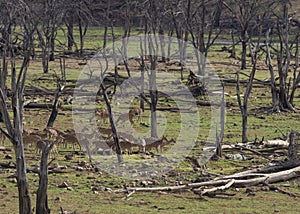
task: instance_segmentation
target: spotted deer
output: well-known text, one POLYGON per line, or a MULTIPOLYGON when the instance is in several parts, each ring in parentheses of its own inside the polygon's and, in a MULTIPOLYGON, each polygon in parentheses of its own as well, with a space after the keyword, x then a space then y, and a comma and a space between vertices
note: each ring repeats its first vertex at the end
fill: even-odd
MULTIPOLYGON (((119 136, 119 142, 121 149, 121 151, 125 153, 126 152, 128 154, 132 154, 133 148, 138 146, 138 145, 132 142, 126 138, 121 136, 119 136)), ((111 137, 107 140, 106 141, 107 145, 114 151, 116 151, 116 145, 113 138, 111 137)))
POLYGON ((149 139, 148 137, 147 141, 145 138, 146 142, 146 144, 144 150, 147 151, 151 151, 152 149, 156 149, 157 153, 161 154, 162 152, 164 147, 172 143, 175 143, 176 142, 175 139, 168 140, 164 135, 162 138, 162 139, 157 140, 153 140, 156 138, 149 139))
POLYGON ((108 123, 109 119, 109 114, 107 109, 105 108, 100 108, 96 110, 96 116, 97 114, 100 118, 100 123, 103 124, 108 123))
POLYGON ((132 154, 132 152, 133 148, 137 146, 137 145, 132 142, 131 143, 128 139, 121 137, 119 137, 119 141, 120 145, 122 151, 124 152, 126 151, 128 155, 132 154))
POLYGON ((134 123, 134 120, 132 119, 136 118, 137 123, 138 122, 142 121, 141 120, 142 109, 138 107, 134 108, 133 108, 129 110, 129 121, 132 123, 134 123))
POLYGON ((48 141, 42 140, 40 140, 36 142, 36 154, 40 154, 44 146, 48 145, 46 144, 54 143, 52 147, 49 156, 50 154, 50 158, 55 158, 58 153, 57 146, 56 148, 55 142, 54 142, 47 140, 48 141))
POLYGON ((61 137, 62 135, 64 147, 67 148, 69 143, 70 144, 71 144, 74 152, 75 150, 75 146, 78 145, 79 145, 80 150, 81 150, 80 145, 77 138, 76 134, 74 130, 67 130, 65 131, 60 133, 61 137))
POLYGON ((141 121, 141 119, 142 109, 138 107, 137 108, 133 108, 129 110, 129 113, 125 113, 120 115, 117 120, 116 123, 117 124, 119 122, 123 122, 123 123, 129 120, 130 123, 133 124, 134 124, 135 120, 137 122, 141 121))
POLYGON ((112 135, 112 131, 111 128, 103 128, 98 126, 98 129, 101 135, 104 136, 108 136, 112 135))
POLYGON ((37 133, 32 130, 24 129, 23 132, 23 143, 25 147, 26 148, 30 147, 38 141, 43 139, 43 135, 42 137, 39 133, 37 133))

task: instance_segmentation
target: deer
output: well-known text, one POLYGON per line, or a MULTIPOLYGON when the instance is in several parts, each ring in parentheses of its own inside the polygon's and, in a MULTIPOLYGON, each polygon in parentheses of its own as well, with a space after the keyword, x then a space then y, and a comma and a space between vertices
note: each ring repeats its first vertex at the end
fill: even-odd
POLYGON ((71 144, 74 151, 75 151, 75 146, 76 144, 79 145, 80 149, 81 151, 81 149, 80 145, 76 136, 76 134, 74 130, 67 130, 65 131, 60 133, 61 137, 62 136, 64 144, 64 146, 66 149, 69 142, 71 144))
MULTIPOLYGON (((138 145, 132 142, 126 138, 121 136, 119 136, 119 143, 122 151, 124 152, 126 151, 128 155, 132 154, 132 148, 138 146, 138 145)), ((113 150, 116 151, 116 146, 113 138, 111 137, 110 137, 105 140, 105 141, 108 146, 113 150)))
POLYGON ((125 152, 126 150, 128 155, 132 154, 132 148, 137 146, 137 145, 131 142, 127 139, 122 137, 119 137, 119 141, 121 149, 121 150, 125 152))
POLYGON ((99 116, 101 120, 99 121, 103 121, 100 123, 104 123, 103 124, 108 122, 109 120, 109 114, 106 108, 100 108, 96 110, 96 115, 97 115, 99 116))
POLYGON ((142 109, 138 107, 134 108, 133 108, 129 110, 129 113, 125 113, 120 115, 117 120, 116 123, 116 124, 121 121, 122 122, 124 123, 125 122, 128 120, 129 120, 131 124, 134 124, 134 119, 137 118, 136 121, 141 121, 141 119, 142 109))
POLYGON ((103 128, 98 126, 98 129, 100 133, 102 136, 107 135, 108 136, 112 135, 112 131, 111 128, 103 128))
POLYGON ((175 139, 168 140, 164 135, 162 138, 162 139, 157 140, 149 144, 146 143, 145 148, 144 150, 149 151, 155 148, 157 152, 157 153, 161 154, 163 150, 164 147, 172 143, 176 143, 175 139))
POLYGON ((129 110, 129 121, 132 123, 134 123, 133 119, 136 118, 138 119, 135 121, 140 122, 141 120, 142 109, 138 107, 135 108, 133 108, 129 110))
MULTIPOLYGON (((40 140, 36 142, 36 154, 40 154, 42 150, 46 143, 44 140, 40 140)), ((55 141, 51 149, 50 153, 50 157, 55 158, 58 153, 57 146, 56 148, 55 141)), ((51 143, 52 142, 48 140, 47 143, 51 143)))
POLYGON ((23 132, 23 142, 26 148, 30 147, 33 143, 34 142, 38 142, 36 141, 42 140, 43 136, 41 136, 41 135, 37 133, 32 130, 26 129, 24 129, 23 132))

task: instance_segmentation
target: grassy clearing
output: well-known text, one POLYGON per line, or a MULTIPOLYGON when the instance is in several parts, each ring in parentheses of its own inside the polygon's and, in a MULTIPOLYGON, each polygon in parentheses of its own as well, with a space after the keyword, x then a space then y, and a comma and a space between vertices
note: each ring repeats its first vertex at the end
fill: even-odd
MULTIPOLYGON (((58 213, 61 207, 65 210, 81 213, 155 213, 159 212, 166 213, 271 213, 275 212, 282 213, 299 213, 300 209, 297 205, 300 201, 277 192, 265 191, 262 186, 251 188, 256 195, 247 195, 245 187, 228 191, 237 195, 225 199, 213 198, 202 199, 190 192, 172 194, 152 193, 137 193, 128 199, 123 199, 124 195, 119 195, 103 190, 103 186, 114 190, 121 188, 125 185, 135 185, 142 186, 141 180, 130 181, 110 175, 105 172, 87 168, 81 171, 77 169, 83 161, 87 161, 86 157, 75 156, 70 162, 63 157, 71 152, 71 148, 65 148, 59 147, 59 157, 52 163, 67 167, 66 173, 49 174, 49 205, 53 213, 58 213), (70 191, 57 187, 65 181, 74 190, 70 191)), ((300 113, 284 113, 272 114, 264 109, 271 106, 271 97, 270 88, 256 85, 250 98, 249 127, 249 140, 266 138, 264 140, 277 139, 282 136, 281 132, 286 133, 292 129, 299 130, 300 126, 300 113)), ((236 99, 235 85, 225 85, 225 90, 229 95, 225 100, 231 105, 226 109, 227 113, 224 144, 234 144, 241 141, 241 117, 239 108, 236 99)), ((18 204, 16 185, 11 177, 14 173, 14 169, 0 169, 0 213, 16 213, 18 204)), ((162 185, 174 185, 179 182, 185 183, 198 181, 203 177, 199 171, 193 169, 192 163, 187 160, 163 177, 155 178, 149 186, 162 185)), ((223 159, 208 162, 206 172, 218 174, 228 174, 246 169, 250 166, 265 164, 267 161, 247 152, 246 157, 255 156, 252 160, 241 160, 223 159)), ((53 79, 54 71, 59 74, 59 61, 50 62, 50 74, 42 74, 41 60, 31 61, 28 77, 27 88, 31 85, 53 89, 57 88, 53 79)), ((214 47, 209 55, 210 62, 215 71, 222 77, 234 78, 239 65, 229 58, 227 53, 218 51, 221 47, 214 47)), ((212 111, 210 107, 198 107, 200 118, 200 131, 194 148, 189 155, 196 157, 200 154, 209 132, 212 111)), ((159 117, 162 126, 166 126, 164 134, 171 138, 178 136, 181 127, 179 114, 174 112, 159 112, 159 117)), ((36 128, 43 129, 50 114, 50 110, 25 109, 25 128, 36 128)), ((55 127, 64 130, 73 128, 72 115, 68 109, 69 105, 64 105, 55 123, 55 127)), ((83 60, 66 58, 67 80, 76 80, 84 67, 78 64, 83 60)), ((101 47, 101 42, 102 29, 91 28, 87 36, 86 47, 101 47)), ((32 147, 25 151, 28 161, 27 165, 30 169, 38 166, 38 158, 32 147)), ((278 186, 292 192, 299 192, 300 179, 291 181, 279 183, 278 186)), ((38 182, 38 175, 29 172, 30 189, 34 200, 38 182)), ((262 64, 257 73, 256 78, 263 80, 269 77, 269 73, 262 64)), ((6 155, 11 155, 13 161, 15 155, 11 152, 0 152, 0 163, 10 161, 6 155)), ((159 99, 159 107, 174 107, 176 103, 163 99, 159 99)), ((149 124, 149 110, 143 114, 142 122, 149 124)), ((149 129, 137 125, 133 128, 139 132, 144 133, 149 129)), ((296 108, 300 106, 299 90, 295 102, 296 108)), ((132 154, 131 160, 135 161, 141 157, 132 154)), ((174 71, 170 71, 178 77, 180 75, 174 71)), ((63 37, 60 32, 57 37, 63 37)), ((103 107, 103 101, 98 105, 103 107)), ((193 122, 184 125, 193 125, 193 122)), ((250 73, 246 69, 245 74, 250 73)), ((246 79, 245 75, 240 78, 246 79)), ((73 83, 68 82, 70 87, 73 83)), ((188 73, 184 72, 186 78, 188 73)), ((5 145, 9 147, 8 141, 5 145)))

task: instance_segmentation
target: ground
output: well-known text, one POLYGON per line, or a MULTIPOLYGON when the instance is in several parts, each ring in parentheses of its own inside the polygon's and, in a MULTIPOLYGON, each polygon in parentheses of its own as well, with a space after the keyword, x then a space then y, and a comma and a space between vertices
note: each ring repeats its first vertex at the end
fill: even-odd
MULTIPOLYGON (((59 154, 50 165, 61 170, 49 173, 49 205, 52 212, 57 213, 64 211, 80 213, 155 213, 159 212, 166 213, 300 213, 299 198, 294 198, 278 192, 271 191, 263 185, 249 188, 230 189, 227 193, 231 195, 216 198, 200 197, 189 191, 172 193, 157 192, 149 193, 136 193, 127 199, 125 194, 115 194, 114 190, 123 188, 125 186, 157 186, 183 184, 198 181, 206 177, 232 173, 245 170, 253 166, 260 166, 266 164, 267 160, 246 151, 227 151, 222 159, 208 161, 206 169, 197 169, 190 160, 183 161, 177 168, 162 176, 148 180, 127 180, 108 174, 96 166, 89 164, 87 157, 79 155, 77 147, 77 154, 70 160, 66 160, 65 155, 72 153, 71 147, 67 148, 59 147, 59 154), (242 154, 250 159, 244 160, 234 160, 225 156, 233 154, 242 154), (66 188, 60 187, 65 182, 66 188)), ((300 114, 291 112, 271 113, 268 109, 271 105, 271 92, 268 86, 255 85, 250 99, 249 130, 249 140, 260 139, 264 138, 265 140, 278 139, 291 130, 299 130, 300 124, 300 114)), ((228 104, 224 140, 224 144, 234 144, 241 141, 241 116, 236 100, 235 84, 225 84, 226 100, 228 104)), ((13 176, 15 172, 14 168, 0 167, 0 213, 17 213, 18 205, 17 187, 13 176)), ((227 53, 220 52, 221 47, 214 47, 215 50, 210 52, 210 66, 218 73, 221 78, 235 78, 235 73, 238 69, 237 61, 229 58, 227 53)), ((55 81, 51 81, 53 73, 41 74, 41 61, 37 60, 31 63, 27 83, 27 89, 31 85, 55 89, 55 81)), ((37 129, 42 130, 45 126, 50 113, 50 109, 26 109, 24 116, 25 128, 37 129)), ((199 105, 198 109, 201 115, 201 131, 195 144, 196 145, 189 156, 196 156, 200 153, 209 131, 211 108, 199 105)), ((70 105, 64 104, 60 111, 54 126, 62 131, 73 128, 70 105)), ((71 58, 66 60, 67 74, 67 80, 75 80, 84 66, 78 64, 83 61, 71 58)), ((176 119, 178 115, 173 112, 166 112, 169 126, 165 133, 170 138, 175 136, 181 124, 176 119)), ((26 149, 27 166, 30 171, 39 166, 39 157, 32 146, 26 149)), ((300 179, 275 184, 282 188, 291 192, 299 193, 300 179)), ((38 184, 38 174, 29 171, 28 176, 33 205, 35 200, 35 195, 38 184)), ((0 163, 8 163, 15 160, 13 151, 0 151, 0 163)), ((269 76, 268 71, 262 63, 257 73, 256 78, 263 80, 269 76)), ((57 60, 50 63, 52 70, 59 71, 59 64, 57 60)), ((159 102, 159 107, 165 107, 171 105, 162 98, 159 102)), ((300 97, 298 92, 294 103, 299 109, 300 103, 300 97)), ((146 111, 143 117, 143 122, 148 123, 147 117, 150 113, 146 111)), ((139 153, 131 156, 125 155, 129 159, 139 158, 139 153)), ((45 103, 49 97, 51 103, 52 96, 41 96, 45 103)), ((179 67, 168 67, 169 72, 174 72, 179 67)), ((278 159, 284 159, 285 150, 279 154, 278 159)), ((10 142, 6 140, 4 147, 11 148, 10 142)), ((185 79, 189 73, 184 72, 185 79)), ((66 84, 70 86, 74 83, 70 82, 66 84)), ((248 69, 244 73, 249 73, 248 69)), ((140 128, 137 124, 136 128, 140 128)))

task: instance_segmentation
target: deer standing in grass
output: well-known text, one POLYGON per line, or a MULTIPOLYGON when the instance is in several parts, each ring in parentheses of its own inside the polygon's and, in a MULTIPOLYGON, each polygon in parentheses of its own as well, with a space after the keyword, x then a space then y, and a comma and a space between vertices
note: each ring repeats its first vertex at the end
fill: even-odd
MULTIPOLYGON (((36 154, 40 154, 42 150, 45 145, 46 140, 45 142, 45 140, 40 140, 36 142, 36 154)), ((55 141, 51 149, 50 153, 50 157, 55 158, 56 156, 57 154, 58 156, 58 151, 56 146, 55 143, 56 143, 55 141)), ((53 142, 48 140, 47 141, 49 144, 53 142)))
POLYGON ((130 123, 133 124, 134 124, 135 120, 136 122, 140 122, 141 120, 142 109, 138 107, 134 108, 133 108, 129 110, 129 113, 125 113, 120 115, 117 120, 116 123, 117 124, 119 122, 123 122, 123 123, 129 120, 130 123))
POLYGON ((164 135, 162 138, 162 139, 157 140, 153 142, 154 141, 150 142, 147 142, 146 138, 145 141, 146 139, 146 144, 144 149, 142 150, 149 151, 153 149, 156 149, 157 153, 161 154, 163 150, 164 147, 172 143, 176 143, 175 139, 168 140, 164 135))
POLYGON ((108 123, 109 119, 109 114, 107 109, 105 108, 100 108, 96 110, 96 116, 97 114, 100 118, 100 120, 101 124, 105 124, 108 123))

